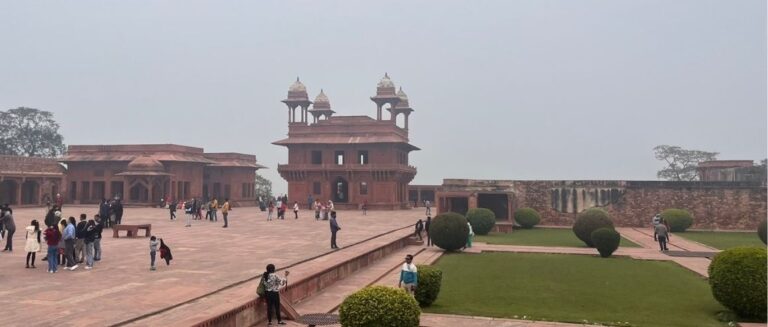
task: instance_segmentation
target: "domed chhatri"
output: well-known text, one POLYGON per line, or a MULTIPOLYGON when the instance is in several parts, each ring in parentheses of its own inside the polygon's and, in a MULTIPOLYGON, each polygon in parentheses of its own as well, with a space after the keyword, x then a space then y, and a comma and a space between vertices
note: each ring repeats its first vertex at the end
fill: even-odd
POLYGON ((308 100, 308 96, 306 87, 300 80, 298 76, 296 80, 289 88, 288 93, 288 100, 308 100))
POLYGON ((407 94, 402 90, 402 87, 400 87, 396 95, 400 98, 400 101, 397 103, 396 108, 409 108, 409 102, 407 94))
POLYGON ((313 108, 317 109, 321 108, 325 109, 330 108, 330 103, 328 98, 323 89, 321 89, 321 91, 316 97, 313 103, 313 108))
POLYGON ((152 158, 148 156, 141 156, 136 158, 129 163, 127 167, 127 171, 132 172, 164 172, 165 168, 163 164, 157 160, 152 158))
POLYGON ((384 76, 378 83, 377 86, 377 96, 394 96, 395 94, 395 86, 391 79, 390 78, 386 72, 384 76))

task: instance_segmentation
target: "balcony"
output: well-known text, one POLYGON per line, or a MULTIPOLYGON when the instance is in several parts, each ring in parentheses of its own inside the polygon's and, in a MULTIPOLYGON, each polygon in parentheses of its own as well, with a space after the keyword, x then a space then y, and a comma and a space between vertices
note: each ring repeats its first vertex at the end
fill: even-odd
POLYGON ((299 171, 309 172, 320 171, 351 171, 360 172, 383 171, 397 171, 407 173, 416 174, 418 170, 414 166, 399 164, 345 164, 341 165, 333 164, 278 164, 278 172, 299 171))

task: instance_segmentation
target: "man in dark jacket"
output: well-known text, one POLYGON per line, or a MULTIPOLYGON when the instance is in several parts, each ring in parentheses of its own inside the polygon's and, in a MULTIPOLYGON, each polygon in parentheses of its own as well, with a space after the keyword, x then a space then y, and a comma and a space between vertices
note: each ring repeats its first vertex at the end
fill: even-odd
POLYGON ((336 243, 336 233, 341 229, 336 220, 336 212, 332 210, 331 215, 330 224, 331 234, 332 232, 331 239, 331 248, 333 249, 337 249, 339 248, 336 243))
POLYGON ((123 205, 122 205, 120 200, 116 200, 114 204, 113 203, 113 208, 115 215, 115 223, 117 224, 121 224, 122 219, 123 215, 123 205))
POLYGON ((104 226, 102 222, 103 220, 100 215, 95 215, 94 220, 95 220, 94 241, 94 261, 100 261, 102 252, 100 242, 102 238, 102 232, 104 226))
POLYGON ((432 244, 431 239, 429 233, 429 231, 431 223, 431 216, 428 216, 425 223, 424 224, 424 228, 426 233, 427 239, 427 246, 431 246, 432 244))
POLYGON ((76 225, 75 230, 75 254, 74 256, 77 263, 82 263, 85 258, 85 240, 87 228, 87 218, 86 214, 80 214, 80 222, 76 225))

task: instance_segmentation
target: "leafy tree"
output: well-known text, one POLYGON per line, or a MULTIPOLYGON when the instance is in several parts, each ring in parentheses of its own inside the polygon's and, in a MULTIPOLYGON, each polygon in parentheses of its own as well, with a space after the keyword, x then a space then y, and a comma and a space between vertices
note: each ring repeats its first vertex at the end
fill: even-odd
POLYGON ((654 152, 656 159, 664 161, 667 166, 657 172, 657 177, 670 180, 679 181, 692 181, 698 179, 697 168, 700 162, 716 160, 717 152, 709 152, 697 150, 687 150, 677 146, 659 145, 654 148, 654 152))
POLYGON ((30 108, 20 107, 15 109, 11 109, 7 111, 0 111, 0 154, 27 156, 50 157, 55 157, 65 152, 65 146, 63 143, 63 136, 58 132, 59 126, 55 120, 51 112, 30 108))
POLYGON ((264 177, 256 173, 255 186, 255 194, 257 197, 261 197, 262 201, 267 201, 273 197, 272 190, 272 182, 264 177))

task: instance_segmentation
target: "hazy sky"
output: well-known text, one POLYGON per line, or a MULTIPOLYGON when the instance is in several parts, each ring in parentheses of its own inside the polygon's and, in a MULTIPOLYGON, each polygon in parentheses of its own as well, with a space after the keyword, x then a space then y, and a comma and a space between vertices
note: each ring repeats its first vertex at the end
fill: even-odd
POLYGON ((653 179, 662 164, 653 158, 652 147, 663 144, 720 152, 720 159, 761 159, 766 157, 766 4, 765 0, 545 1, 2 1, 0 9, 0 110, 24 106, 53 111, 68 144, 174 143, 202 147, 211 152, 255 153, 277 192, 285 191, 286 185, 276 172, 277 163, 287 163, 287 149, 270 144, 287 134, 287 110, 281 101, 298 74, 306 85, 312 100, 323 87, 338 115, 375 115, 375 104, 369 100, 384 72, 388 72, 397 86, 403 86, 415 111, 410 117, 411 143, 423 149, 411 154, 411 163, 420 169, 413 184, 433 184, 447 178, 542 179, 653 179))

